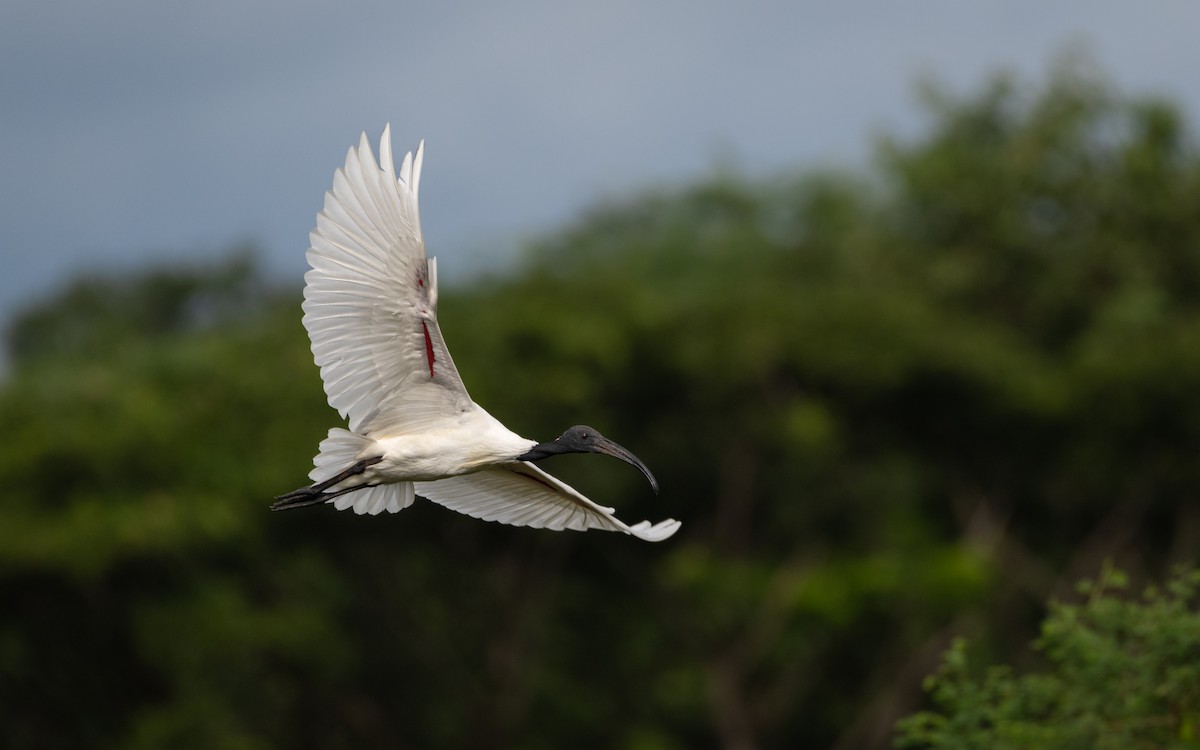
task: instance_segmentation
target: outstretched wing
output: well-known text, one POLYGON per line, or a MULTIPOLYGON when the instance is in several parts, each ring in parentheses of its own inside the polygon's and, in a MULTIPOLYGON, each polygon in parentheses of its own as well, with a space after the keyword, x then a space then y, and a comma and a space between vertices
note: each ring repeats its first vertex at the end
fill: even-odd
POLYGON ((673 535, 680 526, 680 521, 668 519, 655 524, 645 521, 630 526, 616 518, 612 509, 593 502, 568 485, 527 462, 494 466, 474 473, 450 477, 431 482, 416 482, 416 493, 446 507, 479 519, 513 525, 558 530, 576 530, 599 529, 623 532, 647 541, 661 541, 673 535))
POLYGON ((424 145, 405 155, 399 176, 395 174, 388 125, 380 141, 380 160, 377 164, 364 132, 357 148, 350 148, 344 167, 338 170, 310 238, 303 318, 329 402, 346 419, 352 432, 378 437, 421 431, 472 407, 472 403, 449 354, 436 319, 437 287, 435 259, 427 259, 420 229, 418 191, 424 145))

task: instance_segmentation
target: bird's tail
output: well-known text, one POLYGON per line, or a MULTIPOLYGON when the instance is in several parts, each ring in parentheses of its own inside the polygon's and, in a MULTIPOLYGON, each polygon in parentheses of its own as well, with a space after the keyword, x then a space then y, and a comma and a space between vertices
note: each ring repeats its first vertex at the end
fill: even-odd
POLYGON ((316 484, 323 483, 334 477, 364 457, 364 451, 374 442, 371 438, 363 436, 342 428, 332 428, 325 439, 319 444, 319 453, 313 459, 314 467, 309 473, 309 478, 316 484))
POLYGON ((282 510, 326 502, 333 502, 338 510, 353 508, 357 514, 377 514, 385 510, 395 513, 412 504, 414 497, 412 482, 373 484, 337 488, 338 484, 363 473, 366 468, 380 461, 380 456, 362 458, 373 440, 341 428, 333 428, 319 446, 319 453, 314 459, 314 468, 309 475, 314 484, 277 497, 271 509, 282 510))

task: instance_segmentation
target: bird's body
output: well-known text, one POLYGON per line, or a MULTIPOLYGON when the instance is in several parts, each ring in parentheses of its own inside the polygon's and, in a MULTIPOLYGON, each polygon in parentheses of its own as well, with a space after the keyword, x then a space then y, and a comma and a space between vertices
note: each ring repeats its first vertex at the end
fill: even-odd
POLYGON ((382 454, 382 461, 374 467, 379 477, 387 481, 433 481, 446 477, 472 472, 487 466, 512 460, 512 457, 525 454, 536 445, 536 441, 524 438, 512 432, 480 407, 466 413, 452 426, 415 435, 403 435, 382 438, 375 442, 382 454))
POLYGON ((423 149, 406 155, 399 175, 394 172, 389 129, 384 130, 377 164, 365 136, 338 172, 311 235, 303 317, 330 404, 349 420, 348 429, 334 428, 322 443, 309 476, 313 484, 278 497, 274 510, 327 502, 362 513, 398 512, 420 495, 450 508, 484 520, 554 529, 602 529, 621 531, 653 542, 667 538, 679 528, 677 520, 627 525, 616 519, 611 508, 600 506, 529 462, 566 452, 599 452, 617 457, 639 468, 657 489, 651 472, 630 452, 588 427, 574 426, 554 440, 540 443, 515 434, 471 400, 451 359, 436 320, 437 291, 436 262, 426 255, 421 235, 417 199, 423 149))

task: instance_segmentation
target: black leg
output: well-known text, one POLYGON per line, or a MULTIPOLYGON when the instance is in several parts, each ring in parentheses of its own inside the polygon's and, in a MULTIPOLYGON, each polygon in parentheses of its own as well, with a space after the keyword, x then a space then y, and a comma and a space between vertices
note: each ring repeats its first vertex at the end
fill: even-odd
POLYGON ((333 498, 368 485, 361 485, 332 492, 326 492, 327 489, 349 478, 363 473, 368 467, 382 461, 382 456, 378 456, 361 460, 334 476, 319 483, 292 491, 276 497, 276 502, 270 506, 272 510, 283 510, 321 503, 333 498))

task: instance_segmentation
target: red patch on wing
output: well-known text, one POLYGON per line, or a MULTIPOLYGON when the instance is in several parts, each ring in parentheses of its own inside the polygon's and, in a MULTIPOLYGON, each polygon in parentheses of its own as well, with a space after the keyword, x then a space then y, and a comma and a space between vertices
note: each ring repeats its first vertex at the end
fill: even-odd
POLYGON ((435 357, 431 337, 426 322, 422 320, 422 325, 424 334, 426 354, 430 377, 434 378, 434 367, 435 357))

